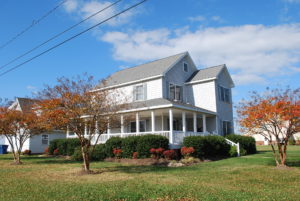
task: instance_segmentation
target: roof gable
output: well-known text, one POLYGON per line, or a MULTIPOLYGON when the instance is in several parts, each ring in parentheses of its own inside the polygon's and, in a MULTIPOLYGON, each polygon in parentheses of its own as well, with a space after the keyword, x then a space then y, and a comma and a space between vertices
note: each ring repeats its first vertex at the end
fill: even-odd
MULTIPOLYGON (((175 55, 171 56, 144 64, 129 68, 119 71, 115 73, 108 77, 105 83, 105 87, 109 87, 113 86, 132 82, 145 79, 154 77, 163 76, 166 71, 167 71, 182 58, 189 53, 186 52, 175 55)), ((97 88, 99 88, 103 87, 103 84, 99 84, 97 88)))

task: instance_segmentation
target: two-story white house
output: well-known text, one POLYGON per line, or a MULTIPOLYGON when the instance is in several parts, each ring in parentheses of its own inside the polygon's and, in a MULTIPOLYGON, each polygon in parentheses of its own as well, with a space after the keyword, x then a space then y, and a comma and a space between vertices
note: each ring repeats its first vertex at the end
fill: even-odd
MULTIPOLYGON (((235 86, 225 64, 198 70, 188 52, 184 52, 179 54, 116 72, 108 78, 105 87, 107 89, 117 89, 123 91, 126 95, 130 96, 131 108, 125 111, 120 111, 120 117, 121 127, 108 129, 106 133, 102 134, 100 138, 102 143, 113 136, 119 136, 124 137, 132 135, 154 134, 166 136, 169 140, 171 145, 177 146, 181 144, 185 136, 213 134, 224 135, 233 132, 233 118, 232 97, 231 88, 235 86), (135 120, 126 125, 123 124, 125 114, 134 114, 135 120)), ((104 87, 99 85, 96 90, 100 90, 104 87)), ((67 134, 68 137, 74 137, 74 135, 67 134)))

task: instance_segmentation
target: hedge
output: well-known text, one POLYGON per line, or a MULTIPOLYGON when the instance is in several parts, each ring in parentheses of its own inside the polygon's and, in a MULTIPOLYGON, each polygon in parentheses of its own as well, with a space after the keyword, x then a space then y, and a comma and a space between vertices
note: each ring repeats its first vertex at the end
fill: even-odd
POLYGON ((136 150, 138 153, 138 157, 141 158, 146 158, 150 157, 150 149, 153 148, 162 148, 166 150, 169 148, 169 141, 166 137, 157 135, 142 135, 144 136, 139 136, 137 141, 136 150))
POLYGON ((150 149, 153 148, 160 148, 168 149, 169 144, 169 140, 165 137, 157 135, 144 135, 142 136, 132 136, 124 138, 117 137, 113 137, 108 140, 105 145, 106 155, 108 157, 114 157, 113 153, 112 152, 114 148, 122 149, 122 157, 128 158, 132 158, 133 152, 138 152, 138 157, 141 158, 145 158, 150 157, 150 149))
POLYGON ((229 156, 229 152, 231 148, 231 147, 228 143, 227 145, 225 138, 221 136, 190 136, 184 138, 183 145, 187 147, 192 147, 196 150, 193 154, 194 157, 201 158, 201 159, 206 158, 210 158, 227 157, 229 156))
MULTIPOLYGON (((93 161, 102 161, 106 158, 106 154, 105 145, 103 144, 99 144, 95 146, 94 150, 90 156, 90 160, 93 161)), ((81 149, 80 147, 77 147, 74 152, 72 156, 72 159, 78 161, 82 161, 83 159, 81 149)))
POLYGON ((226 135, 225 137, 230 140, 236 143, 240 143, 240 148, 245 150, 247 152, 244 154, 255 154, 257 152, 255 139, 252 137, 239 135, 231 134, 230 135, 226 135))
POLYGON ((79 139, 75 138, 73 139, 56 139, 51 141, 49 147, 49 154, 53 155, 54 150, 58 148, 59 152, 60 155, 71 156, 72 156, 76 148, 80 146, 80 142, 79 139))

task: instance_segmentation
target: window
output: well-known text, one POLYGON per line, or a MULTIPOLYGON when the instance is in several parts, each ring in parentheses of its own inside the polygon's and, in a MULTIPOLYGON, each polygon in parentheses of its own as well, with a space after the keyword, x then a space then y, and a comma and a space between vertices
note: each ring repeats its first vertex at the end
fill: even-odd
POLYGON ((223 135, 226 135, 231 133, 231 122, 229 121, 222 121, 222 125, 223 129, 222 127, 223 131, 223 135))
POLYGON ((230 89, 225 88, 221 86, 219 86, 219 100, 220 100, 224 102, 230 103, 230 89))
POLYGON ((188 72, 188 64, 184 62, 183 65, 183 70, 184 72, 188 72))
MULTIPOLYGON (((141 121, 139 122, 140 126, 139 124, 140 128, 140 132, 145 132, 146 130, 146 121, 141 121)), ((130 122, 130 132, 134 133, 135 131, 136 133, 136 122, 130 122)))
POLYGON ((182 88, 183 87, 172 84, 170 84, 169 89, 169 99, 172 100, 177 100, 175 101, 181 100, 182 96, 182 88))
POLYGON ((144 92, 144 85, 136 85, 138 86, 134 86, 134 101, 138 101, 143 100, 145 99, 144 92))
POLYGON ((42 144, 47 145, 49 144, 49 136, 47 135, 42 135, 42 144))

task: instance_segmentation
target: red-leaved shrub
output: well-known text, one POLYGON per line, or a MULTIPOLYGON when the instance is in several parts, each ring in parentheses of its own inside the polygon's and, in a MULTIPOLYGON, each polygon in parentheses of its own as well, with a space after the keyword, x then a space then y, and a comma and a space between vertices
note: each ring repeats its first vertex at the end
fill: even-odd
POLYGON ((192 147, 182 147, 181 149, 181 153, 185 158, 190 156, 191 154, 195 152, 195 149, 192 147))
POLYGON ((168 160, 173 160, 176 156, 176 152, 173 150, 167 150, 163 152, 164 157, 168 160))
POLYGON ((58 148, 53 151, 53 155, 57 155, 55 156, 59 155, 59 149, 58 148))
POLYGON ((123 150, 119 149, 114 148, 113 151, 114 156, 119 159, 120 158, 121 158, 122 151, 123 150))
POLYGON ((46 149, 45 147, 44 154, 48 155, 49 153, 49 147, 47 147, 46 149))
POLYGON ((156 148, 158 149, 152 148, 150 149, 151 157, 155 159, 160 159, 162 156, 165 149, 161 148, 156 148))
POLYGON ((138 158, 138 152, 133 152, 133 157, 131 158, 136 159, 138 158))
POLYGON ((23 155, 31 155, 31 150, 24 150, 23 153, 23 155))

